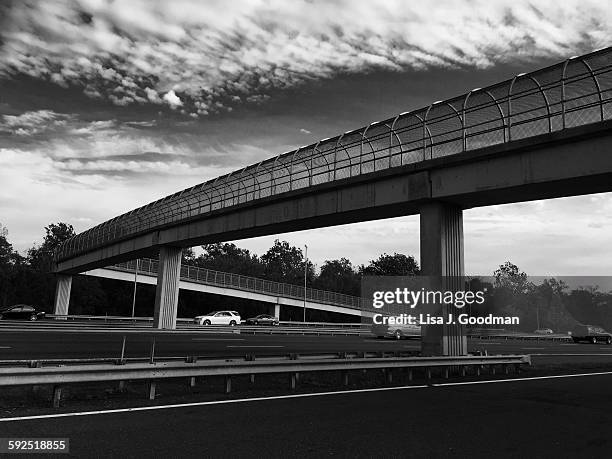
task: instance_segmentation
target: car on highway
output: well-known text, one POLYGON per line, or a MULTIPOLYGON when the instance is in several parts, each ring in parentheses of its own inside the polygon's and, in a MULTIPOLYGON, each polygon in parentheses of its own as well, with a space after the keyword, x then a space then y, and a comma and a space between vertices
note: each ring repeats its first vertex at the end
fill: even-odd
POLYGON ((234 311, 214 311, 207 314, 194 317, 194 323, 201 325, 228 325, 233 326, 241 324, 241 318, 238 312, 234 311))
POLYGON ((604 330, 602 327, 590 325, 576 325, 571 332, 572 340, 576 343, 584 341, 594 344, 599 342, 608 344, 608 345, 612 344, 612 335, 604 330))
POLYGON ((391 325, 387 324, 372 324, 371 329, 372 334, 379 338, 384 338, 391 337, 395 339, 412 338, 420 337, 421 332, 421 328, 419 325, 401 324, 395 324, 391 325))
POLYGON ((18 319, 25 320, 34 321, 45 318, 45 312, 37 310, 34 306, 23 304, 16 304, 11 306, 0 309, 0 320, 20 320, 18 319))
POLYGON ((245 320, 246 325, 258 325, 279 326, 279 319, 273 315, 265 314, 261 314, 254 317, 248 318, 245 320))
POLYGON ((554 333, 552 329, 548 328, 542 328, 535 330, 534 333, 539 334, 552 334, 554 333))

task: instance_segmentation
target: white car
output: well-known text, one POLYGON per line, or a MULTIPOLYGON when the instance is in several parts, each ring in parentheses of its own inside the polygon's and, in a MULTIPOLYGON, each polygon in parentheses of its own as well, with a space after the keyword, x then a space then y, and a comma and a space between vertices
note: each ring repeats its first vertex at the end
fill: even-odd
POLYGON ((228 325, 233 326, 237 325, 241 323, 241 318, 237 311, 215 311, 209 313, 205 315, 197 316, 193 319, 195 323, 201 325, 228 325))
POLYGON ((535 330, 534 333, 539 334, 552 334, 554 333, 552 329, 548 328, 542 328, 535 330))

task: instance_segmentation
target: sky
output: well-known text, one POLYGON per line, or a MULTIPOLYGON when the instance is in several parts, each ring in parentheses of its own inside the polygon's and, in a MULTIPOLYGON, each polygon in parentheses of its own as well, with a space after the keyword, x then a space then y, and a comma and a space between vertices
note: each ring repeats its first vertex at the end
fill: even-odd
MULTIPOLYGON (((0 223, 9 230, 8 240, 21 252, 41 242, 45 225, 60 221, 70 223, 79 232, 132 209, 198 183, 325 138, 566 59, 611 45, 612 11, 607 1, 575 0, 450 1, 339 0, 163 1, 139 0, 10 1, 0 1, 0 223)), ((487 275, 508 259, 531 275, 609 275, 612 256, 612 194, 595 195, 472 209, 464 211, 466 273, 487 275)), ((324 260, 347 257, 355 264, 366 263, 383 252, 419 255, 419 224, 418 215, 239 241, 235 243, 262 255, 276 237, 301 247, 308 243, 308 257, 320 266, 324 260)))

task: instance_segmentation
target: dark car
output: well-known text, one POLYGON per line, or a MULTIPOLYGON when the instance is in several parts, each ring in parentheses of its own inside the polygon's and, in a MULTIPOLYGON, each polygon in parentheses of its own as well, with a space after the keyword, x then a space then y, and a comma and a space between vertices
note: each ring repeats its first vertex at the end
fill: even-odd
POLYGON ((261 314, 251 318, 246 319, 246 325, 262 325, 279 326, 279 320, 278 318, 268 314, 261 314))
POLYGON ((576 343, 584 341, 594 344, 601 343, 612 344, 612 335, 599 326, 578 324, 574 328, 571 333, 573 341, 576 343))
POLYGON ((9 320, 18 319, 34 321, 45 318, 45 312, 39 311, 33 306, 29 305, 21 304, 18 304, 1 309, 0 310, 0 319, 9 320))

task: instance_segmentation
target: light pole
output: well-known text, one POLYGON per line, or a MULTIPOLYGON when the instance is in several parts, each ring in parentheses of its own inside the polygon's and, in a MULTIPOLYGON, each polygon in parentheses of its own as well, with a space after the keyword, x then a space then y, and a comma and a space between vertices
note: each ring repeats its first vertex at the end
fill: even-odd
POLYGON ((307 252, 308 248, 307 245, 305 245, 305 258, 304 279, 304 296, 303 317, 303 322, 306 322, 306 298, 307 278, 308 254, 307 252))
POLYGON ((132 312, 131 317, 134 318, 135 316, 135 303, 136 299, 137 279, 139 263, 139 259, 137 259, 136 262, 135 272, 134 279, 133 298, 132 307, 132 312))

